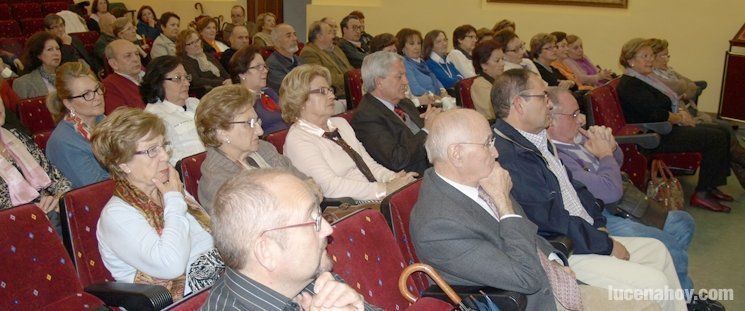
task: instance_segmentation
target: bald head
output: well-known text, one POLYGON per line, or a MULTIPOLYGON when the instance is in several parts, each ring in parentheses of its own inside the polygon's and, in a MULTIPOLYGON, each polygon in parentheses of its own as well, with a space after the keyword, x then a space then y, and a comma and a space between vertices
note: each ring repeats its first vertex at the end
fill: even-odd
POLYGON ((100 16, 99 21, 98 21, 101 32, 111 36, 114 36, 113 31, 114 23, 116 19, 113 14, 103 14, 101 15, 100 16))
POLYGON ((232 49, 238 50, 248 45, 249 41, 249 31, 245 26, 241 25, 236 25, 232 30, 229 38, 229 42, 232 49))
POLYGON ((448 147, 454 144, 465 142, 473 141, 472 137, 477 129, 489 128, 489 123, 481 114, 474 110, 470 109, 453 109, 440 114, 434 119, 425 144, 430 162, 435 164, 439 161, 447 161, 448 155, 448 147))
POLYGON ((118 39, 109 43, 106 47, 104 53, 109 64, 115 72, 132 77, 139 81, 139 74, 142 68, 138 47, 128 40, 118 39))

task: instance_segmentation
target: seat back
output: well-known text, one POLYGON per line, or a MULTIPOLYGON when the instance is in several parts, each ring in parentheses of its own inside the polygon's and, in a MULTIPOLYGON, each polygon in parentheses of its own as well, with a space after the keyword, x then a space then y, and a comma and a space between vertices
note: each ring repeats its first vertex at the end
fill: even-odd
POLYGON ((274 145, 278 152, 278 153, 282 154, 283 152, 283 146, 287 135, 289 131, 289 129, 285 129, 272 133, 269 134, 264 138, 273 145, 274 145))
POLYGON ((455 89, 458 96, 457 99, 459 105, 464 108, 468 108, 473 109, 474 107, 473 101, 471 97, 471 87, 476 78, 475 76, 470 78, 462 79, 456 85, 455 89))
MULTIPOLYGON (((403 297, 398 290, 398 278, 406 265, 394 238, 389 229, 382 214, 374 210, 363 210, 334 224, 334 230, 331 241, 326 249, 334 264, 333 271, 338 274, 351 286, 364 296, 365 301, 387 310, 402 310, 410 305, 403 297)), ((415 285, 410 279, 407 284, 410 291, 417 292, 415 285)))
POLYGON ((95 44, 99 37, 99 33, 96 31, 90 31, 86 32, 72 33, 69 35, 75 37, 83 43, 87 52, 92 55, 94 54, 94 48, 95 44))
POLYGON ((45 151, 46 146, 49 139, 51 135, 51 131, 44 131, 46 132, 35 133, 33 134, 33 138, 38 147, 44 151, 45 151))
POLYGON ((206 157, 206 151, 201 153, 186 157, 179 161, 180 165, 180 171, 182 174, 182 180, 184 184, 186 191, 190 194, 199 202, 198 193, 198 183, 201 176, 201 166, 206 157))
POLYGON ((351 124, 351 121, 356 111, 357 110, 349 110, 336 115, 334 116, 344 118, 347 122, 351 124))
POLYGON ((44 23, 43 18, 35 17, 33 18, 27 18, 21 19, 21 24, 23 31, 27 36, 31 36, 33 34, 37 32, 44 31, 44 23))
POLYGON ((51 115, 46 106, 46 97, 37 97, 22 100, 19 102, 18 109, 20 121, 33 133, 39 133, 53 130, 55 126, 51 115))
MULTIPOLYGON (((418 196, 422 181, 420 179, 402 188, 386 197, 381 203, 381 211, 384 215, 392 231, 401 252, 409 265, 419 261, 412 242, 409 229, 410 216, 414 206, 418 199, 418 196)), ((415 274, 413 277, 418 287, 423 290, 428 287, 429 282, 425 276, 421 274, 415 274)))
POLYGON ((34 2, 24 2, 22 3, 11 4, 12 11, 14 18, 18 19, 31 18, 43 18, 44 16, 42 13, 41 4, 34 2))
POLYGON ((22 55, 25 41, 24 37, 6 37, 5 33, 1 33, 4 38, 0 38, 0 46, 5 50, 14 54, 15 55, 20 57, 22 55))
POLYGON ((73 190, 65 194, 62 207, 65 212, 71 243, 72 250, 78 275, 83 287, 96 283, 114 280, 110 273, 103 264, 99 250, 96 234, 98 220, 105 205, 113 195, 115 184, 111 179, 73 190))
POLYGON ((43 2, 42 5, 42 10, 44 14, 52 14, 65 10, 67 10, 69 4, 65 2, 43 2))
POLYGON ((592 110, 592 118, 596 125, 603 125, 610 128, 615 132, 617 132, 625 126, 626 124, 620 103, 615 87, 618 83, 618 79, 614 79, 614 80, 604 85, 598 87, 588 92, 586 98, 592 110))
POLYGON ((4 37, 8 38, 17 37, 23 37, 20 27, 17 21, 13 19, 6 20, 0 20, 0 33, 4 37))
POLYGON ((347 103, 347 109, 350 110, 356 109, 361 101, 363 95, 362 88, 363 83, 360 69, 354 69, 347 71, 344 75, 345 91, 347 103))
POLYGON ((262 47, 259 52, 265 61, 275 50, 273 47, 262 47))
POLYGON ((0 211, 0 246, 4 264, 0 265, 0 310, 39 310, 65 298, 80 293, 82 289, 71 260, 68 256, 59 237, 47 219, 44 212, 34 204, 28 204, 0 211))
MULTIPOLYGON (((11 14, 9 5, 6 3, 0 3, 0 20, 8 20, 12 18, 12 14, 11 14)), ((5 36, 4 33, 3 36, 5 36)))

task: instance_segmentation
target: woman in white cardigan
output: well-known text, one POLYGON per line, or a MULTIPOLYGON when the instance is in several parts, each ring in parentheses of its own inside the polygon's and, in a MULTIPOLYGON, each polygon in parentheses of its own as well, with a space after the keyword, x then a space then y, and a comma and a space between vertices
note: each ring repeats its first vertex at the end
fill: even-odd
POLYGON ((334 117, 334 93, 329 84, 331 79, 329 71, 322 66, 309 64, 296 67, 283 80, 280 92, 283 120, 292 124, 284 145, 284 153, 298 170, 315 180, 320 187, 325 197, 350 197, 358 201, 380 200, 390 193, 413 181, 416 177, 416 173, 390 171, 371 158, 357 138, 352 128, 344 118, 334 117))

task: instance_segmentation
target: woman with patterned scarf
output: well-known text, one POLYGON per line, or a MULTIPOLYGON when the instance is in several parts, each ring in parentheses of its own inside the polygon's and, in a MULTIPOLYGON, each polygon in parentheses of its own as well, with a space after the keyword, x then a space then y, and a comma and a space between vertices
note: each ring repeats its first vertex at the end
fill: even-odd
POLYGON ((47 158, 55 166, 71 181, 73 189, 84 186, 109 178, 109 174, 96 160, 91 149, 90 140, 92 129, 104 116, 104 88, 87 65, 77 62, 68 62, 59 67, 56 73, 55 83, 57 92, 51 92, 47 99, 47 107, 57 125, 47 144, 46 151, 47 158))
POLYGON ((176 171, 169 163, 171 149, 165 137, 165 126, 162 120, 155 115, 136 108, 121 108, 116 110, 96 127, 92 136, 93 149, 97 159, 107 167, 116 183, 113 196, 105 206, 98 221, 97 234, 99 249, 104 264, 118 282, 154 284, 166 287, 175 301, 190 293, 212 285, 224 270, 224 264, 214 247, 209 225, 209 216, 190 194, 185 192, 176 171))

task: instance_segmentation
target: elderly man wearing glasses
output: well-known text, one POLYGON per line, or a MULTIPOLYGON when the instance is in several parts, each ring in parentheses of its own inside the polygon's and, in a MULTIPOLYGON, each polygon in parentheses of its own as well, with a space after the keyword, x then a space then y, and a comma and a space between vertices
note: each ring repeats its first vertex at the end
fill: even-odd
POLYGON ((245 310, 374 310, 371 306, 365 304, 363 296, 330 272, 333 263, 326 251, 327 238, 333 231, 331 225, 322 217, 318 199, 308 184, 289 173, 275 169, 262 169, 241 172, 227 182, 217 194, 213 212, 212 225, 216 247, 225 259, 227 270, 212 288, 210 295, 202 310, 240 309, 245 310))

